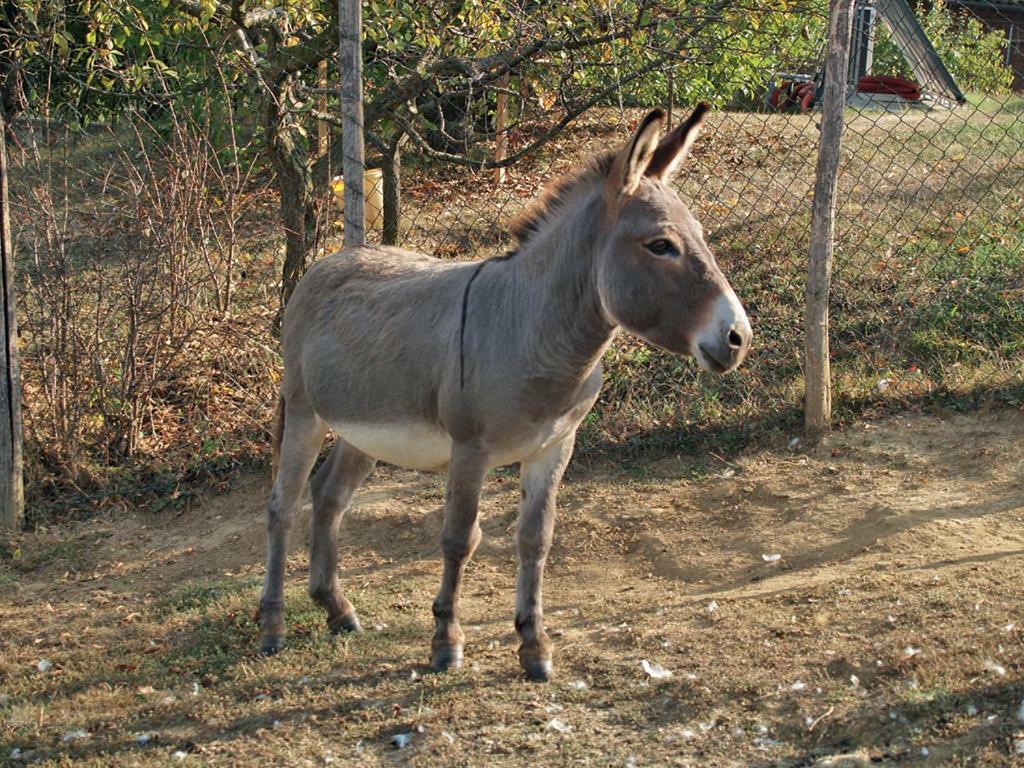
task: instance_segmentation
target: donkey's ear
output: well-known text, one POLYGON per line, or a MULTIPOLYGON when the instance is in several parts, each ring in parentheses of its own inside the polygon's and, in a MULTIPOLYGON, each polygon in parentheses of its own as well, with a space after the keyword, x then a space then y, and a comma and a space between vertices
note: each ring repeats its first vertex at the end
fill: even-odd
POLYGON ((604 197, 609 206, 616 206, 620 199, 632 195, 636 190, 658 145, 658 138, 664 118, 664 111, 657 109, 649 113, 640 123, 630 139, 614 159, 605 184, 604 197))
POLYGON ((664 180, 672 179, 686 158, 693 143, 699 134, 710 108, 709 104, 705 102, 699 102, 687 120, 665 136, 656 149, 646 171, 647 175, 664 180))

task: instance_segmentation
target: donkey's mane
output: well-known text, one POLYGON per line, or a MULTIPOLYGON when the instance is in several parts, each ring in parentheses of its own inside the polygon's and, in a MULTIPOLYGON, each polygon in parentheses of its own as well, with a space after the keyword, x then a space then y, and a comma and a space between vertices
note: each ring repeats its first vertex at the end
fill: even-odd
POLYGON ((543 226, 557 216, 562 205, 577 194, 582 189, 598 181, 603 181, 609 172, 616 153, 610 151, 596 154, 587 159, 580 168, 563 174, 547 184, 539 197, 530 202, 512 222, 510 228, 520 248, 526 244, 543 226))

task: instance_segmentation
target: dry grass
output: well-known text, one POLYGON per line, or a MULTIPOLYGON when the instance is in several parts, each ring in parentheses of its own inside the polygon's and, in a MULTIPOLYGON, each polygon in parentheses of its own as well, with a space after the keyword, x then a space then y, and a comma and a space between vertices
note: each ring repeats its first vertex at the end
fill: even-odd
POLYGON ((488 482, 483 505, 484 543, 470 567, 464 601, 468 667, 457 674, 434 676, 425 671, 431 626, 429 605, 439 577, 440 478, 383 471, 365 489, 343 527, 341 578, 368 631, 359 636, 332 640, 304 592, 307 563, 299 533, 288 566, 290 646, 273 660, 256 657, 256 608, 263 540, 260 522, 267 484, 261 477, 175 515, 140 511, 20 536, 5 543, 0 569, 1 761, 47 765, 166 765, 180 756, 183 765, 573 765, 808 766, 825 757, 853 753, 848 764, 1013 766, 1020 729, 1023 589, 1014 575, 1024 554, 1024 499, 1020 409, 963 416, 897 418, 852 429, 807 452, 778 448, 745 453, 695 481, 685 455, 632 467, 630 472, 580 473, 563 488, 547 593, 548 620, 556 641, 556 677, 548 686, 519 679, 512 622, 515 481, 501 473, 488 482), (639 664, 645 657, 674 672, 668 680, 650 681, 639 664), (411 732, 411 745, 399 751, 390 739, 411 732))

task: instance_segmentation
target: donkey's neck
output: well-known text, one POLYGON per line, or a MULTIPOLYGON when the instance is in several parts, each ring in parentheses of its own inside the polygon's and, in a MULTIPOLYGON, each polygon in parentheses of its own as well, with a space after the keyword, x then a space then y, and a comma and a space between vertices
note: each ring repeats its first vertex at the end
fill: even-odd
POLYGON ((590 375, 612 338, 615 328, 603 310, 598 291, 595 266, 598 240, 602 229, 598 220, 600 204, 592 193, 568 204, 563 214, 534 234, 516 255, 508 261, 508 266, 516 272, 517 282, 523 294, 520 305, 526 314, 523 320, 523 339, 529 354, 529 375, 563 382, 568 387, 581 382, 590 375))

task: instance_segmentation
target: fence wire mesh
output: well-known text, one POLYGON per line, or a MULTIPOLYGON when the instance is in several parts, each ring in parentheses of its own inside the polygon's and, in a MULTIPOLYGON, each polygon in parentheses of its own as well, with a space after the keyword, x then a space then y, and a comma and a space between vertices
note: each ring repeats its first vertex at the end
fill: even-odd
MULTIPOLYGON (((275 325, 280 303, 308 264, 341 244, 336 8, 330 2, 258 3, 17 0, 0 14, 0 82, 13 164, 13 217, 20 269, 22 345, 32 493, 62 508, 111 504, 130 488, 180 501, 197 480, 216 478, 261 454, 277 384, 275 325)), ((580 453, 624 458, 639 452, 675 453, 705 443, 730 451, 760 434, 796 429, 801 412, 802 315, 828 11, 826 0, 731 2, 434 2, 364 4, 364 104, 368 158, 368 238, 450 259, 482 258, 515 248, 507 225, 547 182, 594 152, 618 146, 648 108, 663 107, 678 122, 702 98, 716 108, 678 185, 753 320, 756 350, 743 369, 719 382, 699 375, 694 366, 626 337, 606 356, 607 387, 583 431, 580 453)), ((934 402, 1020 401, 1024 369, 1024 146, 1023 2, 877 0, 856 4, 847 123, 840 171, 831 314, 837 419, 934 402)))

